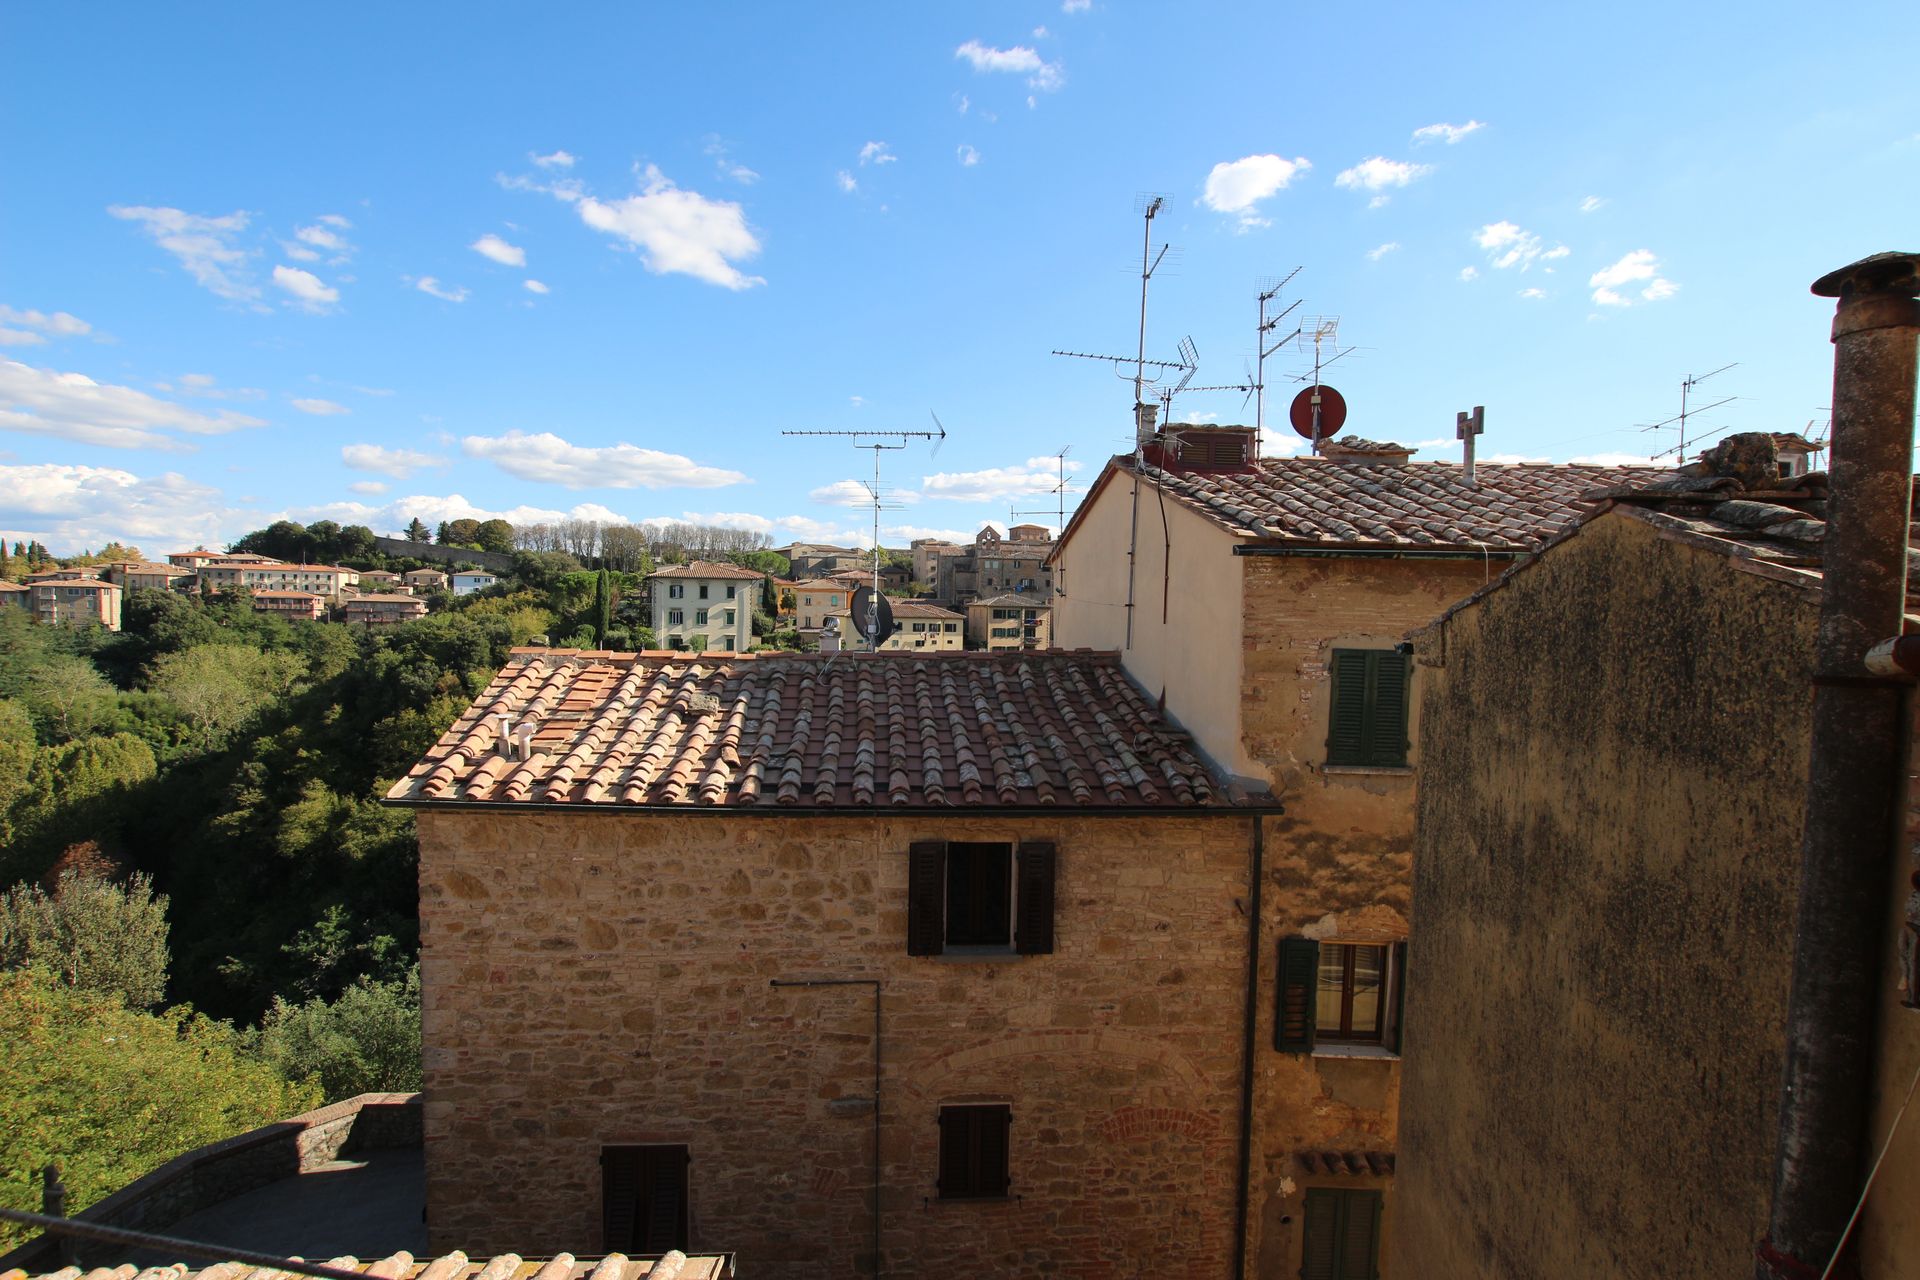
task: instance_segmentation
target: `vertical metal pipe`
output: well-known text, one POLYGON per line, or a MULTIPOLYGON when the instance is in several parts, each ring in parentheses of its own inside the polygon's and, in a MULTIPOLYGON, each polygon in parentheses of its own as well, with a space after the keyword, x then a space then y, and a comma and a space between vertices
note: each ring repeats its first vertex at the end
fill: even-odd
POLYGON ((1232 1271, 1233 1280, 1243 1280, 1247 1273, 1247 1237, 1250 1215, 1256 1039, 1262 920, 1262 891, 1264 879, 1264 819, 1253 817, 1249 880, 1249 924, 1242 1036, 1242 1058, 1239 1107, 1239 1141, 1236 1178, 1235 1237, 1232 1271))
POLYGON ((1864 662, 1869 649, 1899 632, 1903 620, 1910 513, 1917 341, 1920 335, 1920 254, 1879 254, 1824 277, 1812 287, 1817 296, 1837 298, 1830 500, 1822 560, 1824 583, 1816 648, 1808 784, 1779 1134, 1768 1236, 1759 1246, 1755 1275, 1763 1280, 1817 1275, 1839 1247, 1864 1174, 1888 861, 1897 847, 1904 779, 1906 680, 1870 674, 1864 662))

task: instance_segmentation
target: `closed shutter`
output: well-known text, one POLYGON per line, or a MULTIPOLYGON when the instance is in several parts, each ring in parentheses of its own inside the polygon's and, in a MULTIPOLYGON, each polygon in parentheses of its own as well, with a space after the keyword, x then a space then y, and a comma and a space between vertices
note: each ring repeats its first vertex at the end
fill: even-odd
POLYGON ((1018 851, 1017 904, 1015 944, 1018 954, 1051 954, 1054 949, 1054 924, 1056 848, 1052 842, 1021 842, 1018 851))
POLYGON ((1341 1235, 1339 1229, 1340 1194, 1336 1191, 1309 1188, 1305 1195, 1301 1280, 1343 1280, 1339 1268, 1341 1235))
POLYGON ((1332 681, 1332 703, 1329 714, 1328 763, 1339 765, 1368 764, 1367 701, 1371 652, 1361 650, 1335 650, 1333 654, 1332 681))
POLYGON ((1378 1233, 1381 1210, 1381 1194, 1373 1191, 1348 1191, 1338 1193, 1341 1220, 1339 1227, 1340 1265, 1336 1273, 1336 1280, 1378 1280, 1378 1233))
POLYGON ((1404 941, 1392 945, 1391 978, 1393 986, 1391 1049, 1396 1053, 1401 1053, 1404 1041, 1403 1029, 1404 1023, 1404 996, 1407 980, 1408 943, 1404 941))
POLYGON ((601 1155, 603 1186, 603 1247, 606 1252, 638 1252, 640 1243, 636 1233, 639 1211, 642 1152, 637 1147, 604 1148, 601 1155))
POLYGON ((1313 1051, 1316 1020, 1316 1005, 1318 958, 1318 944, 1314 939, 1291 937, 1280 940, 1276 987, 1275 1048, 1283 1052, 1304 1053, 1313 1051))
POLYGON ((977 1168, 976 1194, 985 1197, 1004 1197, 1009 1189, 1010 1107, 983 1107, 975 1109, 977 1168))
POLYGON ((1373 694, 1367 745, 1368 762, 1377 766, 1405 766, 1408 755, 1407 724, 1408 687, 1410 674, 1408 657, 1395 651, 1371 652, 1373 694))
POLYGON ((945 843, 937 840, 911 843, 909 855, 907 949, 909 955, 937 955, 942 953, 945 930, 945 843))
POLYGON ((970 1174, 970 1144, 971 1128, 968 1109, 959 1108, 943 1108, 940 1113, 939 1160, 937 1191, 942 1198, 961 1198, 972 1194, 970 1174))
POLYGON ((647 1207, 647 1221, 642 1253, 661 1254, 677 1249, 685 1249, 688 1243, 683 1225, 685 1220, 685 1182, 686 1160, 682 1149, 665 1149, 654 1152, 650 1192, 647 1207))

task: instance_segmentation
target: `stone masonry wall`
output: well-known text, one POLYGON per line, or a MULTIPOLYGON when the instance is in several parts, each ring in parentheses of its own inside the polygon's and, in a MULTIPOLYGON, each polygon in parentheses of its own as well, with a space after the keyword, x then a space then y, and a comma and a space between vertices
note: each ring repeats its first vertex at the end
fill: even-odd
POLYGON ((739 1251, 742 1273, 774 1277, 871 1273, 872 1114, 873 994, 865 987, 773 989, 771 979, 876 978, 884 984, 881 1179, 886 1273, 1131 1277, 1174 1242, 1193 1274, 1224 1275, 1231 1261, 1251 819, 930 819, 624 815, 573 811, 420 812, 428 1213, 434 1249, 533 1256, 601 1249, 599 1150, 604 1144, 687 1143, 693 1247, 739 1251), (976 961, 905 955, 906 850, 913 839, 1021 840, 1058 843, 1055 954, 976 961), (1009 1200, 940 1202, 934 1187, 940 1105, 1001 1100, 1012 1106, 1009 1200))

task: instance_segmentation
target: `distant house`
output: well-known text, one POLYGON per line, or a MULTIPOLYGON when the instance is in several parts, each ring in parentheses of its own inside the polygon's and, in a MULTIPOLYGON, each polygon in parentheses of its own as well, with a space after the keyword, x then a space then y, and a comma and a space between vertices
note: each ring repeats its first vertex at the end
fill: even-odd
MULTIPOLYGON (((920 651, 957 651, 964 648, 965 618, 959 613, 924 602, 908 600, 890 602, 897 629, 880 647, 881 652, 920 651)), ((865 641, 860 639, 851 622, 850 610, 844 608, 826 615, 837 620, 843 648, 866 648, 865 641)))
POLYGON ((22 580, 29 585, 58 580, 88 579, 92 580, 101 578, 101 572, 97 567, 85 566, 68 568, 56 567, 29 572, 22 580))
POLYGON ((0 579, 0 607, 11 605, 28 609, 31 593, 30 588, 22 584, 0 579))
POLYGON ((447 590, 449 586, 449 576, 442 571, 422 568, 406 572, 403 579, 408 589, 416 593, 428 593, 447 590))
POLYGON ((278 562, 233 559, 206 564, 196 570, 202 592, 216 592, 242 588, 251 591, 269 590, 309 592, 335 599, 359 582, 359 571, 345 567, 325 565, 303 565, 278 562))
POLYGON ((121 627, 123 591, 119 586, 90 577, 76 576, 43 580, 29 584, 29 607, 37 621, 49 624, 99 624, 116 633, 121 627))
POLYGON ((133 561, 118 561, 101 566, 101 576, 128 591, 139 589, 169 590, 178 579, 189 575, 190 570, 176 565, 162 565, 133 561))
POLYGON ((401 575, 393 572, 372 570, 360 572, 357 585, 362 592, 394 592, 404 590, 406 586, 401 575))
POLYGON ((455 596, 470 594, 493 586, 499 581, 499 577, 492 573, 481 571, 462 571, 451 574, 452 591, 455 596))
POLYGON ((1009 593, 972 600, 966 604, 966 636, 969 647, 990 650, 1015 649, 1045 649, 1051 647, 1051 625, 1052 607, 1047 599, 1022 594, 1009 593))
POLYGON ((252 608, 257 612, 275 614, 283 617, 318 620, 324 612, 325 602, 321 596, 308 592, 285 590, 265 589, 251 593, 252 608))
POLYGON ((198 548, 193 550, 169 554, 167 558, 170 564, 195 572, 204 565, 222 559, 226 553, 211 551, 204 548, 198 548))
POLYGON ((342 606, 342 617, 345 622, 373 625, 393 624, 424 616, 427 611, 426 601, 412 595, 373 593, 347 597, 342 606))
POLYGON ((852 593, 859 584, 850 584, 844 580, 820 578, 800 581, 794 585, 796 629, 804 633, 817 632, 831 613, 846 611, 850 606, 852 593))
POLYGON ((943 600, 962 603, 982 595, 995 595, 1007 592, 1036 593, 1043 598, 1053 593, 1054 571, 1048 559, 1055 546, 1045 526, 1024 524, 1013 526, 1005 538, 993 526, 982 527, 971 546, 958 555, 941 554, 934 558, 934 595, 943 600))
POLYGON ((752 619, 764 581, 762 573, 725 562, 695 561, 689 564, 666 566, 645 579, 651 593, 652 625, 656 642, 660 647, 744 652, 752 648, 752 619))
POLYGON ((837 570, 857 569, 870 562, 871 552, 825 544, 794 543, 777 551, 787 557, 790 565, 789 572, 798 580, 830 575, 837 570))
POLYGON ((912 579, 930 586, 937 581, 937 561, 944 556, 965 554, 965 548, 957 544, 940 539, 927 538, 915 540, 911 543, 909 549, 912 561, 912 579))

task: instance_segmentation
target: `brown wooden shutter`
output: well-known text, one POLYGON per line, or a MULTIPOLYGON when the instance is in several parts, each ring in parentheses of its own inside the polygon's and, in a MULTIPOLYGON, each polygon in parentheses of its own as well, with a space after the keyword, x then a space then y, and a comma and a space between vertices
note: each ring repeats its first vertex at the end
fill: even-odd
POLYGON ((1055 883, 1057 858, 1055 843, 1046 841, 1021 842, 1018 850, 1017 901, 1015 943, 1018 954, 1051 954, 1054 949, 1055 883))
POLYGON ((1340 1193, 1333 1190, 1310 1188, 1306 1192, 1303 1213, 1303 1245, 1301 1274, 1302 1280, 1343 1280, 1339 1269, 1341 1236, 1339 1228, 1340 1193))
POLYGON ((1396 651, 1382 651, 1368 655, 1372 669, 1372 702, 1367 729, 1367 747, 1368 763, 1391 767, 1404 766, 1408 758, 1408 698, 1410 678, 1409 657, 1396 651))
POLYGON ((1382 1199, 1378 1191, 1347 1191, 1339 1193, 1341 1214, 1339 1231, 1340 1263, 1335 1280, 1378 1280, 1378 1236, 1382 1199))
POLYGON ((1274 1042, 1276 1049, 1284 1052, 1307 1053, 1313 1050, 1316 1019, 1316 994, 1318 975, 1318 942, 1302 937, 1290 937, 1280 940, 1276 987, 1276 1004, 1274 1042))
POLYGON ((976 1109, 975 1118, 978 1156, 976 1194, 985 1197, 1001 1197, 1008 1194, 1010 1183, 1009 1161, 1010 1147, 1010 1107, 982 1107, 976 1109))
POLYGON ((937 1191, 942 1198, 956 1198, 972 1195, 970 1172, 971 1128, 968 1109, 948 1107, 939 1112, 939 1149, 937 1191))
POLYGON ((942 953, 945 933, 945 881, 946 843, 939 841, 916 841, 910 845, 908 898, 907 949, 909 955, 937 955, 942 953))
POLYGON ((612 1147, 602 1149, 601 1158, 603 1189, 603 1247, 605 1252, 638 1252, 637 1222, 640 1194, 642 1151, 633 1147, 612 1147))
POLYGON ((1335 650, 1332 655, 1331 700, 1327 746, 1327 764, 1358 765, 1368 763, 1367 712, 1369 681, 1369 652, 1362 650, 1335 650))
POLYGON ((684 1148, 665 1148, 652 1151, 650 1189, 647 1205, 647 1220, 642 1252, 660 1254, 687 1247, 685 1224, 685 1184, 686 1162, 684 1148))
POLYGON ((1393 984, 1392 1018, 1393 1022, 1391 1047, 1395 1053, 1402 1052, 1404 1017, 1404 994, 1406 989, 1407 973, 1408 942, 1403 941, 1394 944, 1391 950, 1391 980, 1393 984))

